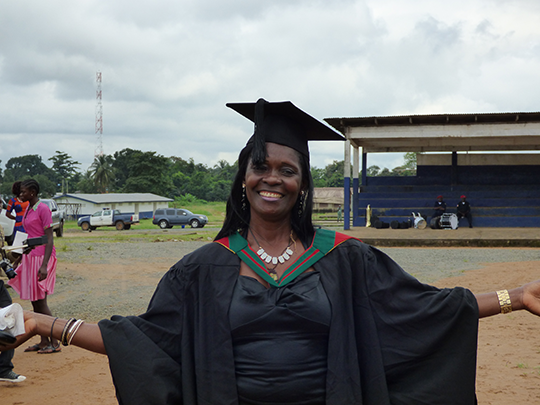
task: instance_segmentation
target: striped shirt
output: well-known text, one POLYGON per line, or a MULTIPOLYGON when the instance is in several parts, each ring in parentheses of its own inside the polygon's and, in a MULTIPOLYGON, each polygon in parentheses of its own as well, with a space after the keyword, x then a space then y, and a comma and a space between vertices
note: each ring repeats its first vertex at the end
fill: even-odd
POLYGON ((16 221, 14 229, 18 231, 25 232, 24 225, 23 227, 22 221, 27 208, 30 202, 22 202, 16 198, 11 198, 7 206, 6 211, 10 213, 15 210, 16 216, 16 221))

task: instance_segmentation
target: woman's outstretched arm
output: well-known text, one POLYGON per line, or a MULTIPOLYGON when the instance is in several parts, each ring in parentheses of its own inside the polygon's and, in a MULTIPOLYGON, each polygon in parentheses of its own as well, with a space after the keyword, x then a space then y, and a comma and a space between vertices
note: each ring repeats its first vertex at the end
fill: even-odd
MULTIPOLYGON (((0 346, 0 350, 14 349, 22 344, 34 336, 38 335, 43 336, 51 336, 51 327, 52 329, 52 337, 60 341, 63 332, 68 320, 58 318, 55 322, 55 317, 24 310, 25 328, 26 332, 22 335, 17 336, 17 342, 9 346, 0 346)), ((73 336, 71 344, 88 350, 94 352, 102 354, 106 354, 101 333, 98 324, 82 323, 73 336)))
MULTIPOLYGON (((508 290, 508 296, 510 299, 510 309, 513 311, 525 309, 533 314, 540 316, 540 279, 526 284, 520 287, 514 289, 508 290)), ((475 295, 476 297, 479 309, 479 317, 481 318, 495 315, 501 313, 501 307, 505 305, 505 293, 497 294, 497 292, 491 292, 489 293, 475 295)))

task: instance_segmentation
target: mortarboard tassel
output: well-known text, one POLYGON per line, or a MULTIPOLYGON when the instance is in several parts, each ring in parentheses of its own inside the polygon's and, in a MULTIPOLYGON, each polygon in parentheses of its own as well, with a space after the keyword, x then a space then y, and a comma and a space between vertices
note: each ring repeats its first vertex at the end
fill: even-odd
POLYGON ((258 165, 263 164, 266 160, 266 142, 265 135, 263 129, 263 124, 265 117, 265 106, 268 102, 261 98, 255 103, 255 116, 254 114, 255 122, 254 144, 253 148, 252 157, 253 164, 258 165))

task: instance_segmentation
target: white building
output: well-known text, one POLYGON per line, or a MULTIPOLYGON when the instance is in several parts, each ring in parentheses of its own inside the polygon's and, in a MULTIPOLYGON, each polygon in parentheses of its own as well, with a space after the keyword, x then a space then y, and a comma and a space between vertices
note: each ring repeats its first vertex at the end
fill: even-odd
POLYGON ((316 212, 337 212, 338 208, 341 204, 342 208, 344 204, 344 187, 314 187, 313 206, 313 210, 316 212))
POLYGON ((65 194, 54 197, 58 205, 65 210, 69 218, 78 218, 85 215, 90 215, 97 211, 105 208, 116 209, 125 214, 138 214, 140 219, 147 218, 152 218, 154 211, 159 208, 167 208, 172 199, 149 193, 119 193, 97 194, 65 194))

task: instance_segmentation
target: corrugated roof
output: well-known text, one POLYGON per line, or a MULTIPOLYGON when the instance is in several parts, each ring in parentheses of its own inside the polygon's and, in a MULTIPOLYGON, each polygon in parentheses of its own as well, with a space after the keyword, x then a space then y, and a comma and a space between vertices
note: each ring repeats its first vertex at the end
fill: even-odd
POLYGON ((513 122, 517 123, 540 122, 540 112, 502 112, 498 113, 465 113, 443 114, 411 115, 381 116, 359 117, 325 118, 326 122, 339 131, 343 132, 345 127, 367 127, 390 126, 429 125, 454 125, 508 123, 513 122))
POLYGON ((65 197, 86 201, 98 204, 109 203, 120 203, 149 202, 170 202, 175 200, 150 193, 118 193, 96 194, 91 194, 77 193, 75 194, 64 194, 59 196, 55 196, 54 199, 65 197))

